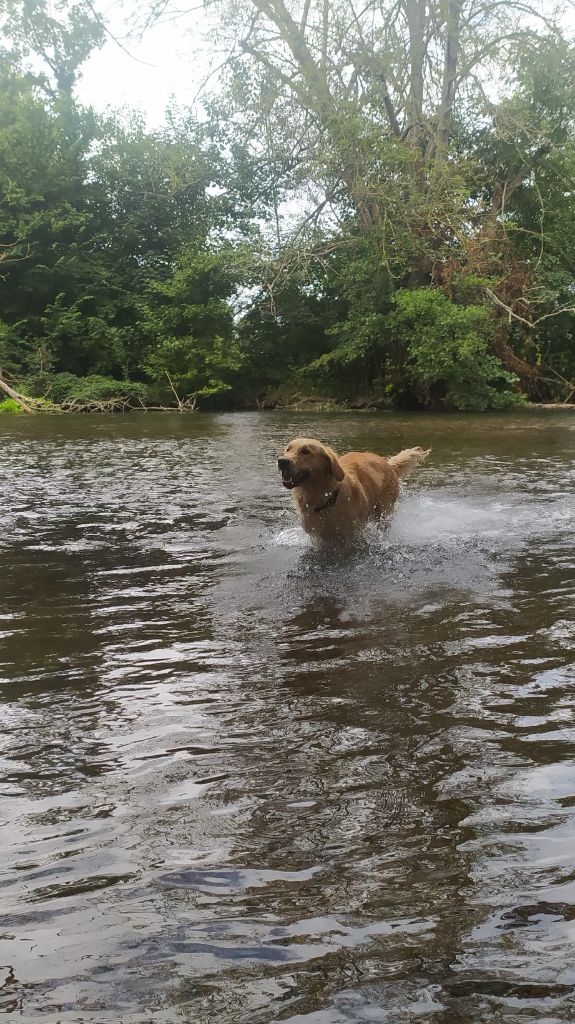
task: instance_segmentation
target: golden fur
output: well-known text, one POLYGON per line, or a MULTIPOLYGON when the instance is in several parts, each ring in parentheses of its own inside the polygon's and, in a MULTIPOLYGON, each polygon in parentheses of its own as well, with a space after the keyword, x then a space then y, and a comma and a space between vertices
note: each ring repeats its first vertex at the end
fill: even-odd
POLYGON ((369 520, 378 520, 392 511, 399 493, 399 478, 405 476, 430 453, 419 447, 404 450, 389 459, 367 452, 350 452, 339 457, 333 449, 314 439, 301 437, 290 442, 278 460, 284 486, 293 491, 304 530, 314 538, 322 542, 335 545, 348 543, 369 520))

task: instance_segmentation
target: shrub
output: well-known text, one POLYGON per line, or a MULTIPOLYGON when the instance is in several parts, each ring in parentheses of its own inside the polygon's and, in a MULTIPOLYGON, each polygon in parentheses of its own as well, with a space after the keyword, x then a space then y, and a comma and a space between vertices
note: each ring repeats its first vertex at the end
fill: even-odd
POLYGON ((419 400, 426 406, 452 408, 464 411, 507 408, 522 403, 523 398, 516 390, 518 377, 505 370, 498 358, 490 352, 488 343, 491 321, 488 308, 478 305, 457 306, 439 289, 425 288, 413 291, 400 289, 392 299, 392 310, 387 319, 393 337, 400 342, 404 351, 407 376, 419 400))
POLYGON ((146 396, 146 387, 143 383, 128 381, 121 381, 98 375, 90 375, 83 378, 78 378, 77 384, 72 387, 69 394, 69 399, 79 399, 100 401, 115 399, 122 401, 137 400, 146 396))
POLYGON ((22 407, 13 399, 8 398, 0 402, 0 413, 22 413, 23 411, 22 407))
POLYGON ((52 377, 49 383, 48 393, 51 399, 57 403, 62 403, 69 398, 73 389, 81 379, 72 373, 63 372, 57 374, 52 377))
POLYGON ((62 403, 118 400, 119 402, 138 404, 140 399, 144 400, 147 395, 147 387, 142 383, 115 379, 98 375, 90 375, 82 378, 70 373, 63 372, 53 376, 50 381, 49 397, 55 402, 62 403))

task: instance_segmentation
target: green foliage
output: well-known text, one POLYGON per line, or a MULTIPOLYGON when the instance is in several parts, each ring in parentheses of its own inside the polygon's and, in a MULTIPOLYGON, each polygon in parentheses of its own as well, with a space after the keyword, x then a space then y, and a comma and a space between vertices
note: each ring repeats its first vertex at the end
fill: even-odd
POLYGON ((56 101, 48 105, 29 76, 22 74, 0 54, 0 251, 5 252, 0 279, 0 300, 3 319, 7 327, 1 344, 6 365, 33 370, 39 348, 51 352, 57 348, 50 332, 54 324, 53 304, 66 305, 65 295, 88 291, 92 276, 90 255, 93 224, 85 192, 86 152, 94 137, 94 120, 68 106, 63 110, 56 101))
POLYGON ((238 325, 239 343, 242 360, 234 391, 244 404, 253 404, 254 399, 264 402, 270 392, 279 393, 287 386, 288 391, 294 387, 309 386, 311 374, 304 380, 301 373, 333 348, 331 333, 333 326, 345 313, 347 305, 338 288, 332 268, 316 265, 310 271, 310 276, 296 275, 277 292, 272 308, 269 295, 259 287, 252 297, 246 312, 238 325))
MULTIPOLYGON (((269 221, 269 263, 277 308, 283 281, 290 290, 294 276, 303 266, 313 282, 313 259, 326 263, 337 246, 341 257, 330 283, 347 308, 327 326, 334 341, 310 359, 305 378, 323 389, 341 392, 378 385, 396 401, 409 400, 415 384, 386 320, 394 291, 438 286, 458 305, 485 305, 498 321, 498 349, 535 396, 552 386, 553 372, 536 377, 530 370, 551 358, 551 368, 572 366, 575 262, 567 236, 559 230, 557 212, 565 227, 575 214, 574 174, 560 166, 575 143, 575 48, 559 10, 483 1, 446 4, 438 0, 398 6, 390 0, 356 9, 343 0, 268 3, 223 1, 220 34, 233 46, 234 58, 226 66, 222 92, 211 104, 212 120, 233 125, 235 139, 258 154, 260 166, 249 182, 251 202, 257 193, 269 221), (555 323, 562 329, 560 339, 545 325, 531 332, 530 321, 542 324, 563 305, 569 307, 555 323), (517 316, 509 328, 506 306, 517 316), (241 54, 235 52, 236 39, 242 38, 241 54), (281 218, 288 203, 292 217, 281 218)), ((510 385, 485 360, 485 392, 476 402, 501 404, 510 385)), ((419 401, 432 400, 431 385, 420 367, 419 401)))
POLYGON ((387 266, 382 263, 379 247, 373 237, 354 235, 349 242, 349 251, 343 258, 339 253, 330 269, 335 279, 325 283, 333 295, 335 283, 339 292, 339 302, 331 301, 328 305, 329 312, 324 322, 328 342, 323 351, 305 367, 300 375, 303 382, 341 399, 349 397, 358 391, 380 390, 387 373, 390 344, 386 318, 393 288, 393 284, 387 266))
MULTIPOLYGON (((51 375, 42 389, 42 391, 47 391, 54 402, 61 404, 72 397, 72 393, 80 379, 74 374, 66 372, 51 375)), ((30 387, 35 383, 28 378, 25 382, 30 387)), ((38 393, 37 387, 34 393, 38 393)))
POLYGON ((487 339, 493 324, 486 306, 470 305, 466 307, 455 305, 439 289, 421 289, 416 291, 400 290, 393 298, 393 308, 388 318, 388 328, 406 354, 405 363, 406 373, 421 403, 428 406, 468 410, 503 409, 520 403, 522 399, 516 390, 517 378, 505 370, 500 362, 489 350, 487 339))
POLYGON ((346 319, 330 328, 329 334, 337 337, 338 341, 335 346, 311 362, 303 371, 303 378, 325 385, 331 383, 337 391, 349 391, 350 387, 368 386, 373 379, 379 376, 376 369, 386 357, 387 342, 388 338, 386 331, 387 322, 385 314, 378 312, 364 312, 353 307, 346 319))
POLYGON ((69 98, 81 66, 94 50, 102 46, 105 40, 105 31, 92 6, 82 0, 66 4, 61 2, 54 6, 42 0, 4 0, 3 13, 6 18, 3 31, 10 41, 12 56, 18 59, 32 57, 41 62, 43 73, 39 81, 49 94, 69 98))
POLYGON ((42 98, 31 79, 0 55, 0 74, 6 87, 0 96, 0 250, 5 255, 0 280, 0 297, 4 318, 0 339, 0 365, 24 378, 36 396, 48 392, 56 373, 57 398, 107 398, 94 384, 93 375, 134 383, 122 385, 122 395, 144 395, 144 378, 165 383, 165 369, 175 369, 169 347, 173 339, 191 338, 188 348, 195 348, 180 383, 195 393, 209 395, 231 386, 221 370, 231 373, 237 364, 237 352, 233 352, 231 300, 236 280, 233 249, 216 243, 216 232, 227 227, 229 212, 222 198, 207 193, 220 176, 219 155, 193 118, 173 115, 169 125, 158 133, 148 133, 137 116, 126 122, 109 119, 98 125, 91 113, 42 98), (92 391, 67 393, 59 373, 90 380, 92 391), (70 147, 71 124, 77 134, 70 147))
POLYGON ((0 413, 8 413, 12 414, 17 413, 21 413, 24 411, 17 401, 12 399, 8 398, 0 401, 0 413))
POLYGON ((239 355, 235 346, 218 337, 209 339, 209 343, 201 345, 195 337, 165 338, 151 351, 145 368, 151 381, 155 383, 158 391, 169 398, 172 384, 179 398, 183 400, 191 398, 212 398, 230 390, 232 385, 229 379, 240 366, 239 355))
POLYGON ((234 288, 234 265, 233 254, 228 245, 218 250, 183 248, 175 261, 171 275, 164 280, 151 282, 141 307, 143 329, 151 342, 141 364, 146 377, 163 392, 171 380, 180 398, 211 398, 229 390, 234 376, 241 364, 240 352, 234 336, 234 326, 230 301, 234 288))
POLYGON ((439 288, 399 289, 387 302, 381 312, 365 312, 352 306, 346 320, 332 328, 339 343, 305 369, 304 378, 321 390, 342 397, 356 391, 370 392, 382 404, 465 410, 503 409, 523 401, 517 390, 517 378, 506 370, 490 350, 489 342, 493 332, 493 318, 486 305, 459 305, 448 298, 439 288))
POLYGON ((96 374, 92 374, 82 378, 69 373, 61 373, 53 376, 49 384, 49 397, 56 403, 91 401, 104 401, 112 399, 136 405, 147 397, 147 387, 142 383, 123 380, 117 380, 96 374))
POLYGON ((290 38, 274 4, 253 21, 253 0, 228 8, 254 46, 225 68, 223 88, 207 101, 207 119, 173 106, 160 130, 150 131, 135 113, 99 117, 76 102, 73 93, 85 59, 105 38, 93 6, 83 0, 5 0, 0 35, 0 367, 17 378, 25 391, 48 403, 196 401, 204 408, 254 405, 298 391, 346 401, 362 396, 388 406, 471 409, 504 408, 521 400, 517 380, 495 356, 496 346, 516 369, 522 359, 541 369, 540 381, 527 374, 531 397, 567 397, 575 377, 575 194, 569 184, 575 179, 575 47, 550 26, 537 34, 530 24, 503 36, 499 7, 486 7, 473 41, 464 30, 459 40, 461 85, 445 107, 440 96, 448 34, 455 31, 440 0, 418 5, 426 24, 427 52, 420 54, 423 98, 417 101, 406 48, 410 27, 385 18, 366 34, 368 9, 353 16, 344 0, 306 4, 303 33, 309 44, 308 60, 290 59, 290 38), (463 68, 475 66, 475 52, 488 53, 506 88, 497 102, 491 102, 463 68), (323 64, 313 71, 319 31, 323 40, 323 64), (332 41, 347 38, 349 67, 332 41), (294 77, 288 89, 285 68, 293 66, 294 77))
POLYGON ((62 404, 106 401, 113 400, 137 406, 148 398, 148 389, 144 383, 126 380, 120 380, 96 374, 90 374, 82 378, 67 371, 55 374, 47 373, 41 376, 34 374, 19 378, 19 386, 24 393, 33 397, 36 405, 41 404, 45 409, 54 408, 62 404))

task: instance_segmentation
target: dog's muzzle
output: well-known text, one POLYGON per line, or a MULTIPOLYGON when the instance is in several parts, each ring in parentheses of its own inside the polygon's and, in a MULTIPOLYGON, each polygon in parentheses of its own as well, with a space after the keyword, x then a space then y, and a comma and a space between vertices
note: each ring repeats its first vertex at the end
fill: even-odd
POLYGON ((281 472, 282 476, 282 482, 284 487, 291 489, 296 485, 294 479, 294 467, 293 467, 290 459, 286 458, 278 458, 278 468, 281 472))
POLYGON ((281 457, 278 461, 278 468, 281 472, 282 476, 282 485, 288 489, 292 489, 299 486, 309 478, 310 474, 308 470, 298 470, 290 459, 281 457))

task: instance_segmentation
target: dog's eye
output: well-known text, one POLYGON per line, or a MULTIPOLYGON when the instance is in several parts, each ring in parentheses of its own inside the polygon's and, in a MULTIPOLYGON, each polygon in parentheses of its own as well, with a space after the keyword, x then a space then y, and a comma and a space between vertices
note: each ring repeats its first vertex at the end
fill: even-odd
POLYGON ((300 454, 305 455, 310 454, 310 448, 306 446, 303 446, 300 450, 300 454))

